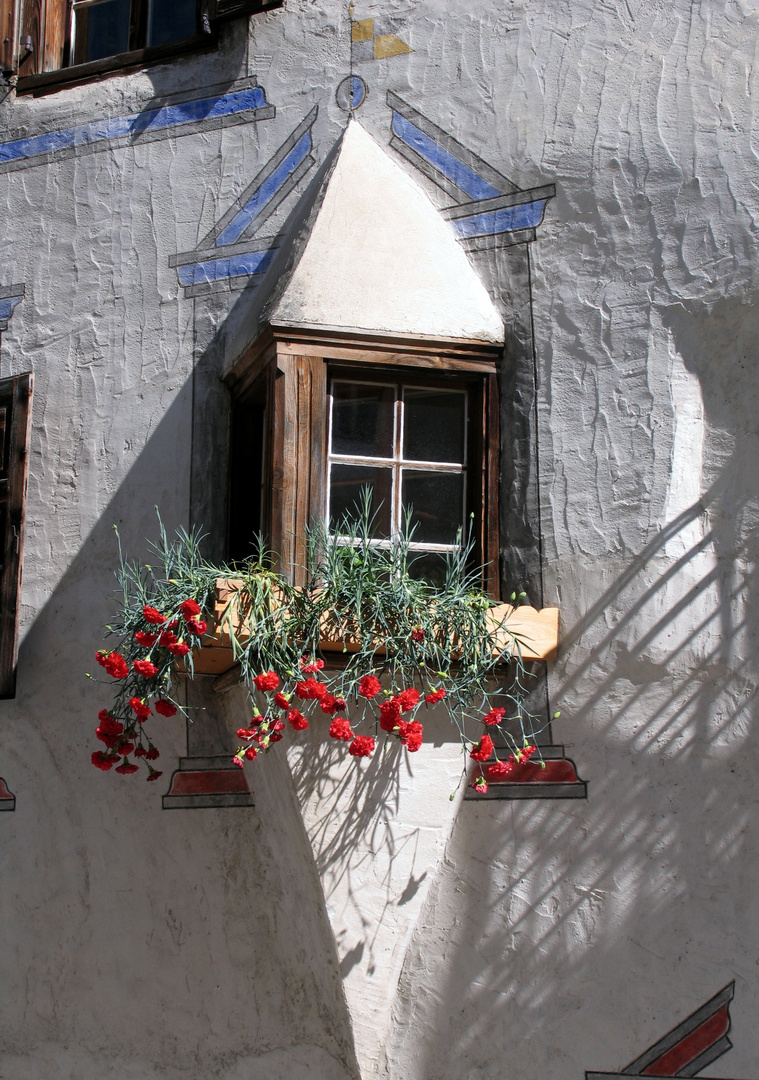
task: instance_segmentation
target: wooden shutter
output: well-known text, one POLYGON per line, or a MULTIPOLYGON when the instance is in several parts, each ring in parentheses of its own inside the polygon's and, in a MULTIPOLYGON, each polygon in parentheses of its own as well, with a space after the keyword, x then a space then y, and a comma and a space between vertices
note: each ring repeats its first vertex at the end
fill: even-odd
POLYGON ((18 55, 17 34, 18 0, 0 0, 0 58, 3 73, 7 75, 16 72, 18 55))
POLYGON ((0 4, 13 2, 20 3, 19 36, 17 40, 18 74, 25 76, 61 69, 64 62, 64 53, 68 35, 71 7, 69 0, 0 0, 0 4), (29 54, 21 45, 21 41, 26 38, 31 39, 32 50, 29 54))
POLYGON ((32 374, 28 373, 0 381, 0 698, 15 697, 16 668, 18 637, 18 610, 21 583, 27 477, 28 445, 31 416, 32 374))
POLYGON ((224 21, 242 16, 246 16, 282 6, 283 0, 208 0, 208 15, 211 21, 224 21))

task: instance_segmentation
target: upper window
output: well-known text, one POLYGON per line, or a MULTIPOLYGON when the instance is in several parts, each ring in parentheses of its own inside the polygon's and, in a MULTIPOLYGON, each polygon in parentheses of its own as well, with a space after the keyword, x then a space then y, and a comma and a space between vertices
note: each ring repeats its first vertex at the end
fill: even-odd
POLYGON ((280 6, 284 0, 0 0, 0 10, 5 26, 15 26, 16 33, 5 38, 1 45, 3 70, 7 73, 18 72, 18 91, 36 90, 99 77, 106 73, 136 69, 152 62, 159 62, 176 54, 215 46, 217 26, 223 21, 280 6))
POLYGON ((136 50, 170 43, 194 37, 203 29, 198 20, 199 12, 196 0, 74 0, 72 13, 71 38, 71 55, 73 64, 80 64, 136 50))

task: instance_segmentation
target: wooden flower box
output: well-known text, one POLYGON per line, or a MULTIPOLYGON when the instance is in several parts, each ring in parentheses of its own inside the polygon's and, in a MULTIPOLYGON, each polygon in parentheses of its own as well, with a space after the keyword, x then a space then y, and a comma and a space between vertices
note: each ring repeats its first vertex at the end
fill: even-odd
MULTIPOLYGON (((243 600, 233 604, 242 584, 241 580, 219 578, 216 583, 216 598, 213 615, 201 647, 193 650, 193 664, 195 673, 205 675, 222 675, 231 670, 236 663, 228 631, 230 624, 240 641, 244 641, 246 636, 244 627, 249 615, 243 600)), ((495 636, 499 646, 505 648, 510 645, 515 653, 510 634, 515 635, 519 642, 519 649, 523 660, 553 660, 557 655, 559 609, 550 607, 539 610, 528 606, 514 607, 508 604, 499 604, 488 611, 488 618, 493 628, 502 627, 495 636)), ((325 620, 319 649, 325 653, 357 652, 360 648, 358 640, 349 634, 343 634, 325 620)), ((278 596, 276 589, 272 596, 278 596)), ((180 666, 180 674, 185 673, 180 666)))

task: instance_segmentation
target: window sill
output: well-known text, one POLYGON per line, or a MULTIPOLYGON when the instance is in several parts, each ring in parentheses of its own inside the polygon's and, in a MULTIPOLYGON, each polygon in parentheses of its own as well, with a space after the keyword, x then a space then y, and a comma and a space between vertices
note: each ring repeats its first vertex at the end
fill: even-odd
POLYGON ((163 63, 183 56, 214 51, 218 46, 218 33, 211 33, 160 46, 136 50, 91 62, 34 75, 19 75, 16 88, 17 94, 39 96, 116 75, 126 74, 154 64, 163 63))

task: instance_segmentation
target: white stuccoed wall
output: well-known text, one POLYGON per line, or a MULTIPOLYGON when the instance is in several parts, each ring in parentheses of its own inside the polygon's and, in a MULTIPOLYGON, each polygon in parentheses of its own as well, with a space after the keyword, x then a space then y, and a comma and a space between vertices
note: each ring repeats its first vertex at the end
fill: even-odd
MULTIPOLYGON (((546 601, 562 607, 562 652, 550 678, 557 730, 590 785, 588 802, 450 804, 456 769, 452 743, 421 751, 397 782, 356 789, 354 761, 336 770, 327 754, 284 753, 250 768, 256 809, 162 813, 159 788, 94 772, 88 761, 102 692, 83 681, 106 618, 116 521, 130 550, 143 552, 156 502, 169 526, 188 523, 193 361, 240 319, 245 297, 185 300, 167 257, 195 245, 314 103, 320 106, 314 141, 320 162, 346 123, 333 94, 349 68, 348 15, 342 4, 288 0, 285 10, 230 27, 217 54, 36 99, 7 97, 0 106, 3 139, 139 110, 159 96, 258 74, 277 118, 0 174, 3 284, 24 280, 28 289, 2 341, 1 374, 35 368, 35 390, 18 697, 0 704, 0 772, 18 798, 17 811, 0 817, 0 986, 0 1075, 6 1080, 339 1078, 384 1076, 399 1080, 580 1080, 585 1069, 618 1070, 734 977, 732 1051, 708 1076, 756 1076, 759 938, 754 915, 759 843, 755 809, 757 645, 757 390, 756 4, 574 0, 455 5, 426 1, 356 5, 356 18, 393 14, 414 53, 359 66, 371 89, 360 122, 383 146, 390 136, 385 91, 391 89, 521 186, 554 181, 558 188, 531 254, 540 397, 540 442, 546 601)), ((177 725, 155 721, 168 771, 185 748, 177 725)), ((219 700, 232 728, 245 716, 242 694, 219 700)))

